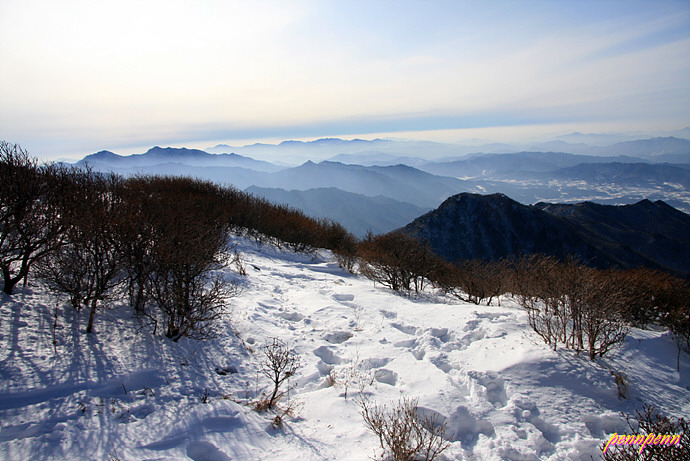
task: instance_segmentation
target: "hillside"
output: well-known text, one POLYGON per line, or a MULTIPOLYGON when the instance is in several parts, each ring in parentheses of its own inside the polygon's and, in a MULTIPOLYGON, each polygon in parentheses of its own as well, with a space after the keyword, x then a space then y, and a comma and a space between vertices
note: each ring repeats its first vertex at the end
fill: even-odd
POLYGON ((409 203, 422 208, 436 206, 446 198, 464 189, 467 185, 462 181, 454 178, 438 176, 404 165, 367 167, 358 165, 346 165, 341 163, 325 161, 318 163, 308 161, 302 165, 267 175, 254 185, 262 187, 302 190, 318 188, 333 187, 349 192, 370 196, 384 196, 395 200, 409 203))
POLYGON ((262 197, 275 204, 285 204, 302 211, 309 216, 320 218, 328 218, 340 223, 351 232, 360 238, 366 235, 368 231, 378 234, 389 232, 407 223, 426 212, 430 208, 423 208, 382 196, 371 197, 344 191, 333 187, 303 190, 288 190, 273 188, 262 188, 253 186, 244 190, 258 197, 262 197))
POLYGON ((635 204, 623 206, 607 206, 587 202, 573 205, 549 204, 539 204, 535 206, 553 215, 558 216, 576 225, 584 238, 611 254, 616 255, 617 259, 631 265, 637 264, 662 268, 667 271, 685 275, 690 274, 690 232, 690 215, 681 212, 661 201, 652 202, 648 200, 643 200, 635 204))
POLYGON ((503 460, 590 460, 611 433, 628 431, 621 412, 630 413, 649 402, 667 414, 679 416, 690 414, 690 358, 682 354, 680 373, 675 370, 676 347, 668 333, 634 329, 620 350, 596 362, 567 350, 552 351, 528 328, 525 312, 509 298, 501 298, 500 307, 469 305, 431 290, 414 297, 400 296, 340 269, 329 252, 298 254, 242 238, 234 238, 249 275, 241 277, 233 267, 223 269, 226 279, 239 282, 243 293, 227 302, 227 315, 218 326, 218 338, 204 342, 184 338, 176 343, 139 328, 126 305, 101 312, 92 337, 83 333, 87 312, 78 313, 32 283, 12 297, 0 295, 0 458, 9 460, 116 459, 217 460, 240 459, 330 460, 366 460, 379 455, 378 439, 365 428, 355 397, 361 392, 376 404, 395 404, 401 395, 418 398, 420 411, 439 414, 447 420, 449 446, 444 459, 503 460), (290 383, 295 386, 289 397, 302 403, 295 417, 286 417, 283 428, 272 427, 272 413, 257 413, 245 405, 266 389, 266 380, 259 372, 263 347, 272 338, 281 338, 299 355, 301 366, 290 383), (606 367, 627 373, 630 397, 619 401, 612 373, 606 367))
POLYGON ((690 274, 690 239, 686 230, 690 227, 690 216, 658 201, 653 203, 646 200, 633 205, 615 206, 583 203, 578 205, 540 204, 533 206, 523 205, 502 194, 482 195, 462 193, 449 198, 438 208, 418 218, 403 228, 403 232, 429 243, 435 251, 449 261, 472 259, 496 260, 501 258, 534 254, 546 254, 562 259, 572 255, 588 265, 601 268, 612 267, 625 268, 641 266, 669 271, 684 276, 690 274))

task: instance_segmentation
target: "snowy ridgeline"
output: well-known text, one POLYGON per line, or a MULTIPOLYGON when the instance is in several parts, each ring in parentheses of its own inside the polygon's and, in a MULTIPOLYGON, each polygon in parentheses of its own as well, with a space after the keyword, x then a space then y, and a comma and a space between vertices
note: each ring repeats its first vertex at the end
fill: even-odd
POLYGON ((76 313, 66 302, 59 302, 42 288, 32 285, 0 299, 0 458, 11 460, 51 459, 188 460, 366 460, 381 454, 377 437, 366 428, 357 401, 361 392, 374 404, 396 404, 401 396, 418 399, 419 412, 445 417, 450 445, 440 458, 484 460, 589 460, 600 455, 599 447, 611 433, 630 432, 621 412, 632 413, 646 402, 675 417, 690 414, 690 359, 683 354, 679 374, 676 370, 676 347, 668 332, 633 330, 622 347, 597 363, 567 350, 552 351, 529 329, 524 312, 509 298, 502 298, 500 307, 465 304, 442 294, 428 291, 416 297, 402 296, 341 270, 328 251, 312 255, 296 254, 243 239, 237 241, 249 275, 241 276, 229 268, 225 277, 239 280, 243 293, 228 301, 227 315, 217 328, 219 337, 206 341, 182 339, 176 344, 138 324, 126 306, 102 312, 97 318, 95 335, 84 334, 87 312, 76 313), (272 425, 272 413, 257 413, 247 405, 270 387, 260 370, 262 346, 274 338, 287 342, 299 356, 301 367, 291 380, 290 401, 299 403, 297 414, 278 429, 272 425), (610 369, 627 374, 630 398, 621 401, 610 369))

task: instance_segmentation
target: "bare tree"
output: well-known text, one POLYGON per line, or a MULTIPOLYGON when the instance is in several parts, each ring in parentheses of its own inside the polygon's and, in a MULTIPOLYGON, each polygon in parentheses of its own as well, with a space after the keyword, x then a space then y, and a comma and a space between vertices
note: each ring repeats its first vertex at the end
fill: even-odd
POLYGON ((153 223, 147 211, 147 207, 151 206, 148 186, 152 178, 135 177, 127 179, 123 182, 117 193, 121 201, 123 219, 119 220, 116 227, 116 231, 120 244, 125 270, 125 283, 130 303, 136 313, 150 318, 155 322, 155 316, 150 315, 147 309, 150 299, 150 289, 148 282, 150 275, 153 270, 152 255, 154 240, 153 223))
POLYGON ((67 224, 64 244, 48 257, 41 261, 39 269, 40 276, 48 286, 58 291, 68 294, 74 307, 79 309, 83 306, 89 306, 90 312, 86 332, 91 334, 93 327, 95 314, 99 304, 109 298, 122 279, 122 255, 115 230, 116 223, 122 217, 115 191, 122 179, 114 175, 104 176, 93 172, 74 169, 70 174, 73 187, 69 203, 60 209, 63 219, 67 224))
POLYGON ((583 301, 576 327, 580 329, 576 333, 579 341, 583 337, 587 339, 587 349, 591 360, 604 355, 624 340, 630 328, 623 317, 623 313, 630 299, 628 288, 619 277, 617 271, 599 271, 589 268, 587 277, 582 287, 581 297, 583 301))
POLYGON ((525 309, 528 315, 528 323, 533 329, 546 343, 556 349, 564 320, 564 308, 560 300, 559 292, 556 288, 557 275, 556 270, 558 263, 554 258, 531 256, 517 261, 514 265, 513 278, 513 288, 518 301, 525 309))
POLYGON ((643 327, 650 323, 655 322, 669 329, 673 335, 677 348, 677 369, 680 369, 680 355, 683 350, 690 352, 690 283, 686 280, 677 278, 662 272, 639 268, 622 272, 621 276, 628 291, 630 300, 623 313, 626 320, 636 326, 643 327))
POLYGON ((219 199, 221 188, 211 183, 185 178, 150 178, 146 212, 146 219, 151 225, 151 245, 145 285, 152 301, 162 315, 166 328, 165 335, 175 341, 185 336, 202 339, 213 335, 212 324, 224 314, 224 307, 226 299, 237 294, 236 286, 225 281, 216 271, 222 267, 228 255, 228 223, 224 216, 224 210, 219 199))
POLYGON ((56 206, 56 200, 64 196, 64 191, 59 190, 62 177, 55 167, 38 165, 37 161, 19 146, 2 141, 0 145, 0 219, 0 268, 4 281, 4 292, 11 295, 16 284, 27 277, 31 266, 53 250, 59 243, 63 229, 63 222, 56 206))

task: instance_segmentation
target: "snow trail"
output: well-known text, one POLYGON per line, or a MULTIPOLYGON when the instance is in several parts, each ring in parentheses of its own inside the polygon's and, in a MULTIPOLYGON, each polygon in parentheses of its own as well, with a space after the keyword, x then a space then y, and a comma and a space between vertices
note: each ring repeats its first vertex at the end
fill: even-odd
POLYGON ((600 454, 598 447, 612 432, 624 433, 627 427, 620 412, 631 413, 645 401, 676 417, 690 414, 690 358, 681 356, 681 373, 675 372, 675 347, 668 333, 634 329, 622 348, 603 360, 608 367, 628 374, 631 398, 620 401, 610 370, 571 351, 548 349, 529 328, 523 311, 508 297, 501 299, 501 307, 467 304, 432 290, 417 296, 399 295, 340 269, 329 251, 301 254, 239 237, 235 239, 249 275, 242 277, 227 268, 227 278, 241 280, 243 292, 228 301, 227 316, 217 328, 219 337, 203 342, 184 339, 175 344, 137 323, 126 306, 104 311, 97 319, 95 336, 83 334, 87 312, 77 313, 38 287, 30 286, 0 300, 0 459, 157 459, 211 461, 234 459, 366 460, 380 452, 377 438, 364 427, 356 396, 362 391, 372 402, 391 404, 403 395, 419 399, 419 412, 443 416, 447 422, 450 445, 445 459, 504 460, 587 460, 600 454), (282 428, 272 425, 273 415, 255 413, 245 403, 259 397, 268 385, 259 372, 263 345, 277 337, 296 351, 302 366, 291 382, 290 398, 302 403, 295 417, 286 417, 282 428), (53 346, 52 326, 56 309, 59 318, 53 346))

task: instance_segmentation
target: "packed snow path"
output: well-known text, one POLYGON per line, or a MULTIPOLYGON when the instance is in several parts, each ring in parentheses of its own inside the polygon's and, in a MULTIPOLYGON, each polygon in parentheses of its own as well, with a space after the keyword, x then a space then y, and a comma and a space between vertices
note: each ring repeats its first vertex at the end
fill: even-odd
POLYGON ((228 301, 228 317, 218 326, 219 338, 207 341, 182 340, 175 344, 137 324, 126 306, 99 312, 94 336, 84 334, 87 312, 78 313, 40 288, 30 286, 0 300, 0 459, 240 460, 257 459, 315 460, 367 460, 381 453, 377 438, 365 428, 356 399, 361 392, 376 404, 395 404, 402 395, 419 399, 420 411, 446 417, 451 447, 443 453, 446 459, 501 460, 587 460, 599 457, 599 446, 610 433, 629 430, 620 412, 631 413, 647 402, 676 417, 690 414, 690 359, 681 356, 681 373, 675 371, 676 348, 667 332, 633 330, 625 345, 603 361, 591 362, 585 354, 551 350, 528 328, 523 311, 509 298, 501 298, 501 307, 466 304, 431 290, 408 298, 341 270, 328 251, 308 256, 238 238, 247 277, 228 267, 226 277, 240 282, 243 293, 228 301), (301 403, 296 418, 286 417, 283 428, 274 428, 269 413, 258 414, 244 404, 257 398, 269 386, 258 367, 263 359, 262 346, 277 337, 296 350, 302 365, 291 383, 290 400, 301 403), (630 399, 620 401, 612 374, 605 366, 628 375, 630 399))

